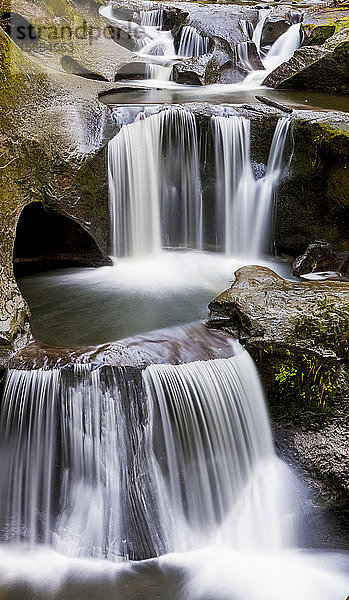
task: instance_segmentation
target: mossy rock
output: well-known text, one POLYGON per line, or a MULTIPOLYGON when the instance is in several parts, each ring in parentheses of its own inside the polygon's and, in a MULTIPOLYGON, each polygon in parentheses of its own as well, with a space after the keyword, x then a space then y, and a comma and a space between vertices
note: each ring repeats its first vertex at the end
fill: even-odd
POLYGON ((282 423, 295 424, 302 422, 308 427, 324 425, 339 415, 349 421, 349 389, 337 384, 344 371, 349 372, 349 284, 337 282, 296 282, 286 281, 265 267, 250 266, 238 270, 233 285, 209 304, 210 313, 209 326, 235 332, 257 362, 274 416, 282 423))
POLYGON ((336 26, 333 24, 318 25, 320 26, 312 25, 307 25, 302 28, 306 36, 305 42, 302 44, 311 46, 314 45, 321 45, 336 32, 336 26))

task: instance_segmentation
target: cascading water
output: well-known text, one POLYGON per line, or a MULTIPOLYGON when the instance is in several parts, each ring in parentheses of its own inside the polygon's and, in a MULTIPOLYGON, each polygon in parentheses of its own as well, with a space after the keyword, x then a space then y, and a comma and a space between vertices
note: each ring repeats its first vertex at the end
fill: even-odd
POLYGON ((109 145, 109 178, 112 243, 112 252, 114 256, 141 256, 158 253, 163 245, 180 245, 193 248, 201 248, 202 213, 196 124, 194 115, 186 110, 172 108, 123 127, 109 145))
POLYGON ((162 28, 163 25, 164 13, 163 9, 159 9, 149 10, 141 10, 140 12, 141 22, 141 26, 156 27, 162 28))
POLYGON ((243 67, 248 71, 252 71, 253 69, 249 57, 249 42, 240 42, 242 43, 238 44, 236 48, 238 57, 243 67))
POLYGON ((253 34, 252 40, 255 44, 260 57, 264 66, 264 70, 258 70, 250 72, 244 80, 244 85, 251 87, 256 87, 260 86, 269 73, 275 69, 284 62, 288 61, 292 56, 295 50, 299 48, 301 41, 301 27, 300 18, 298 13, 297 22, 290 26, 286 32, 277 39, 266 54, 262 49, 261 43, 263 28, 271 12, 271 9, 261 9, 259 12, 259 20, 253 34))
POLYGON ((239 23, 242 31, 248 39, 252 40, 254 30, 253 26, 251 22, 245 19, 241 19, 239 23))
POLYGON ((299 48, 301 41, 301 35, 300 31, 301 25, 300 23, 295 23, 289 27, 289 29, 277 39, 268 52, 262 62, 265 68, 269 72, 284 62, 288 61, 292 56, 295 50, 299 48))
POLYGON ((194 27, 189 25, 185 25, 182 29, 178 51, 178 56, 188 57, 192 57, 199 56, 208 52, 209 46, 209 38, 200 34, 194 27))
POLYGON ((216 198, 214 218, 204 224, 196 122, 193 114, 183 109, 171 108, 146 118, 138 118, 135 123, 124 126, 109 145, 109 177, 112 247, 112 256, 143 256, 160 253, 162 247, 177 246, 195 249, 205 248, 206 239, 215 239, 217 248, 223 248, 227 255, 240 255, 257 257, 271 249, 271 224, 274 193, 282 172, 284 148, 289 130, 290 120, 285 118, 279 120, 273 137, 265 176, 258 179, 254 176, 250 153, 250 121, 240 116, 226 117, 212 117, 212 127, 215 150, 216 174, 215 182, 216 198))
POLYGON ((237 355, 231 358, 197 362, 180 365, 151 365, 144 372, 107 367, 93 370, 87 364, 61 370, 9 371, 6 378, 0 422, 2 462, 0 485, 0 529, 2 540, 49 544, 65 555, 115 559, 119 557, 142 558, 174 551, 184 551, 210 544, 222 544, 232 547, 275 551, 289 544, 288 525, 284 528, 282 521, 288 522, 293 507, 287 502, 287 469, 275 457, 262 391, 252 359, 240 346, 237 355))
POLYGON ((250 121, 242 117, 233 116, 229 117, 221 117, 213 116, 212 121, 215 143, 216 171, 216 208, 215 213, 217 237, 223 244, 226 254, 256 257, 270 249, 270 233, 274 193, 282 172, 284 149, 291 121, 286 117, 279 120, 276 127, 271 145, 267 167, 265 175, 257 180, 254 174, 250 154, 250 121))
POLYGON ((271 12, 271 9, 260 9, 259 14, 259 19, 255 29, 252 36, 252 40, 255 44, 258 52, 261 57, 262 52, 261 49, 261 41, 263 28, 265 23, 271 12))

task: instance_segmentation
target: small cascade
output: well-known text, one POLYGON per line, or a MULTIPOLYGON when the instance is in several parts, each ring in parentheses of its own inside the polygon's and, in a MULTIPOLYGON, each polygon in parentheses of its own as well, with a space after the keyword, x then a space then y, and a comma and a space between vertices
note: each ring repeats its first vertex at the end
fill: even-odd
POLYGON ((271 71, 284 62, 288 61, 292 56, 295 50, 299 48, 301 41, 301 23, 297 22, 289 27, 287 31, 276 40, 262 61, 267 71, 271 71))
POLYGON ((163 25, 164 13, 163 9, 155 9, 153 10, 141 10, 140 13, 141 22, 141 26, 152 27, 157 27, 161 29, 163 25))
POLYGON ((189 25, 184 25, 181 31, 181 34, 178 51, 178 55, 184 57, 192 57, 199 56, 208 52, 209 46, 209 38, 200 34, 194 27, 189 25))
POLYGON ((49 545, 67 556, 116 559, 121 557, 142 558, 219 543, 238 548, 277 550, 290 542, 281 520, 293 510, 284 499, 287 494, 287 468, 276 459, 262 391, 253 361, 245 351, 238 347, 238 355, 231 358, 189 363, 178 366, 152 365, 143 371, 108 367, 93 370, 89 365, 77 365, 73 369, 24 371, 9 370, 6 378, 0 421, 2 465, 0 476, 0 533, 3 541, 49 545))
POLYGON ((249 55, 249 42, 240 42, 236 47, 237 54, 240 62, 244 68, 248 71, 253 71, 253 67, 250 62, 249 55))
POLYGON ((113 256, 142 256, 158 253, 162 246, 174 245, 200 249, 202 245, 202 218, 201 195, 196 124, 194 114, 182 109, 172 108, 146 118, 143 112, 135 123, 124 126, 109 144, 109 182, 111 217, 112 251, 113 256))
POLYGON ((289 118, 283 118, 278 121, 273 137, 265 176, 257 180, 254 174, 250 154, 250 121, 242 117, 232 116, 227 118, 213 116, 212 121, 215 143, 216 169, 216 225, 217 237, 223 244, 226 254, 256 257, 270 249, 269 244, 274 193, 282 172, 283 155, 290 123, 289 118))
POLYGON ((246 37, 250 40, 252 40, 253 36, 254 30, 253 26, 251 22, 245 19, 241 19, 239 23, 242 31, 246 37))
POLYGON ((260 56, 262 56, 261 45, 261 43, 262 33, 265 22, 269 16, 271 12, 271 9, 260 9, 259 14, 259 19, 255 29, 253 33, 252 40, 255 44, 258 52, 260 56))
POLYGON ((155 254, 161 249, 159 171, 160 163, 160 139, 162 128, 162 118, 161 113, 145 119, 140 119, 133 124, 124 126, 114 139, 109 143, 108 152, 111 225, 112 255, 117 257, 126 256, 141 256, 145 254, 155 254))

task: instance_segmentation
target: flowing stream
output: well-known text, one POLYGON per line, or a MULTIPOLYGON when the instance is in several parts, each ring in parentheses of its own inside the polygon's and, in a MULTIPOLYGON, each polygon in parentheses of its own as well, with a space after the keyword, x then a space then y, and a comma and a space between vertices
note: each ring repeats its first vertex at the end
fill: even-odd
MULTIPOLYGON (((11 600, 95 600, 304 600, 345 600, 349 587, 345 556, 300 551, 309 513, 307 494, 290 468, 276 456, 262 387, 251 357, 237 341, 220 333, 203 332, 203 325, 177 326, 203 316, 208 300, 231 283, 233 267, 260 260, 272 249, 274 197, 291 155, 292 118, 277 119, 266 165, 257 164, 251 153, 252 122, 236 111, 206 115, 206 131, 192 110, 174 106, 149 111, 138 108, 109 144, 108 153, 112 267, 42 276, 43 286, 37 289, 40 307, 52 293, 56 306, 49 316, 60 326, 58 302, 64 304, 64 286, 73 285, 67 311, 72 313, 72 302, 79 304, 81 294, 99 289, 100 297, 88 295, 88 323, 78 309, 74 319, 82 329, 93 329, 92 304, 106 314, 108 331, 115 343, 117 323, 119 344, 101 350, 97 363, 92 348, 72 364, 25 369, 8 369, 3 383, 0 419, 0 597, 11 600), (116 366, 111 359, 124 355, 126 367, 116 366), (107 294, 120 304, 102 304, 107 294)), ((164 31, 163 8, 140 11, 140 23, 119 21, 111 4, 101 7, 100 13, 135 38, 138 55, 149 58, 148 77, 168 79, 173 60, 207 53, 211 42, 190 24, 182 26, 177 52, 171 31, 164 31)), ((261 47, 263 26, 271 11, 262 8, 255 31, 245 21, 244 32, 255 43, 266 70, 249 72, 242 86, 259 86, 266 74, 291 56, 300 43, 300 23, 293 24, 265 53, 261 47)), ((248 46, 242 46, 240 57, 249 69, 248 46)))

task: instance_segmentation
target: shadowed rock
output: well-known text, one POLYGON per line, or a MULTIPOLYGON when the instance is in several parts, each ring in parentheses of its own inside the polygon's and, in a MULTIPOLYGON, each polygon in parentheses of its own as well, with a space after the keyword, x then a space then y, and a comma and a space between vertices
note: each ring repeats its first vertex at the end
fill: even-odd
POLYGON ((348 253, 335 253, 329 243, 320 241, 309 245, 301 256, 297 257, 293 263, 293 273, 298 276, 311 273, 329 271, 337 274, 337 278, 341 276, 345 277, 349 277, 349 260, 348 253))

